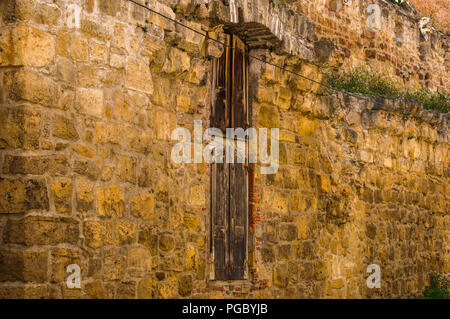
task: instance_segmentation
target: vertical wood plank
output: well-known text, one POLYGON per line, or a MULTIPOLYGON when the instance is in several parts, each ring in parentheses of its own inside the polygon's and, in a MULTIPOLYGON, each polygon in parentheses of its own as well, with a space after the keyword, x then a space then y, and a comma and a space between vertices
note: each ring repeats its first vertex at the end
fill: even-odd
POLYGON ((213 64, 213 69, 216 73, 213 77, 213 90, 214 94, 211 112, 211 126, 224 130, 227 126, 226 119, 226 96, 227 92, 226 81, 226 53, 220 59, 214 59, 213 64))
POLYGON ((229 245, 227 235, 227 231, 229 227, 228 222, 228 213, 229 209, 228 204, 229 201, 228 192, 229 183, 228 164, 218 163, 214 165, 214 189, 215 193, 212 195, 215 196, 213 211, 214 235, 213 243, 214 250, 215 280, 225 280, 228 276, 228 253, 227 253, 229 245))
POLYGON ((230 213, 231 221, 229 231, 230 229, 230 237, 229 241, 230 247, 230 279, 243 279, 245 262, 246 248, 246 197, 247 193, 245 188, 246 182, 246 174, 244 164, 230 164, 230 213))
MULTIPOLYGON (((232 163, 229 171, 230 179, 230 221, 229 236, 230 254, 229 279, 235 280, 244 278, 244 273, 246 250, 246 233, 247 213, 246 200, 247 196, 246 181, 247 176, 246 173, 245 164, 241 163, 232 163)), ((244 93, 245 90, 244 85, 245 81, 244 76, 244 62, 245 56, 243 52, 246 48, 239 39, 235 38, 232 44, 239 50, 234 50, 232 86, 232 101, 231 105, 232 111, 232 127, 246 129, 246 121, 244 93)))
POLYGON ((245 128, 246 124, 245 117, 244 88, 244 62, 245 56, 242 51, 245 50, 245 46, 238 38, 234 38, 233 45, 238 49, 233 51, 234 59, 233 59, 232 96, 232 111, 233 115, 232 118, 233 120, 231 124, 233 128, 245 128))

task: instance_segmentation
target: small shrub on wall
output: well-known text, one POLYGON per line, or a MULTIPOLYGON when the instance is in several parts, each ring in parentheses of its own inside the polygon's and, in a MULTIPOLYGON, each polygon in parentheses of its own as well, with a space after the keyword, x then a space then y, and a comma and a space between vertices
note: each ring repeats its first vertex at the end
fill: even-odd
POLYGON ((450 295, 448 281, 447 279, 440 275, 435 275, 432 279, 430 285, 426 287, 423 296, 426 299, 450 299, 450 295))
POLYGON ((442 93, 438 91, 434 92, 426 88, 402 90, 396 82, 370 70, 368 67, 360 67, 352 70, 352 71, 340 74, 334 73, 330 73, 327 77, 327 84, 332 87, 344 91, 356 93, 374 97, 399 98, 401 97, 416 100, 423 104, 425 109, 433 110, 437 110, 443 113, 450 112, 450 98, 449 94, 442 93))

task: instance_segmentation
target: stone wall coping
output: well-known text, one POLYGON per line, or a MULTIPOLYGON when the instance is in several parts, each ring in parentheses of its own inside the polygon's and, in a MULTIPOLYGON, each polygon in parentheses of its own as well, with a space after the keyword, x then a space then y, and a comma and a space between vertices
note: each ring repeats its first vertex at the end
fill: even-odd
MULTIPOLYGON (((363 106, 356 111, 363 113, 365 111, 383 111, 400 114, 429 124, 436 127, 439 127, 441 132, 444 133, 448 132, 448 128, 450 123, 450 113, 442 113, 437 110, 426 110, 421 103, 411 99, 403 98, 398 98, 394 99, 382 97, 370 97, 359 95, 364 98, 364 100, 359 98, 348 95, 342 92, 338 92, 337 95, 332 95, 331 97, 341 104, 350 109, 357 109, 353 105, 363 106)), ((351 93, 355 95, 359 94, 351 93)))

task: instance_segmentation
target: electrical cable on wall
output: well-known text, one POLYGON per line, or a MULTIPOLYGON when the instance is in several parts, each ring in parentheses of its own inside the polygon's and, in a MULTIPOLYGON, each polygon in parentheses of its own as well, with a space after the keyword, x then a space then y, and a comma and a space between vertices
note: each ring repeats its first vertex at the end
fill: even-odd
MULTIPOLYGON (((275 64, 267 61, 261 58, 251 55, 248 52, 244 51, 243 52, 247 57, 272 66, 296 76, 312 82, 333 91, 356 98, 361 99, 379 106, 383 106, 386 104, 375 101, 371 98, 349 92, 335 88, 305 76, 296 72, 275 64)), ((177 20, 167 16, 153 9, 134 0, 127 0, 130 2, 151 12, 178 25, 179 25, 191 31, 223 46, 237 51, 239 49, 211 37, 207 34, 190 27, 177 20)), ((394 98, 389 100, 395 100, 394 98)))

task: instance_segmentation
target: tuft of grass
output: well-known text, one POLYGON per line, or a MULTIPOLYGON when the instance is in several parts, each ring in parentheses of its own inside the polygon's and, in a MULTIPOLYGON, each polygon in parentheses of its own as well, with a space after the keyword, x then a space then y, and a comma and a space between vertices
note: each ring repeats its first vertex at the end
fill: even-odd
POLYGON ((397 86, 393 81, 386 79, 380 75, 375 73, 364 67, 354 68, 351 72, 340 74, 328 74, 328 85, 338 89, 370 96, 382 96, 390 98, 396 98, 401 96, 401 93, 397 86))
POLYGON ((439 92, 432 92, 431 90, 423 88, 414 90, 402 90, 396 82, 372 71, 366 67, 359 67, 343 74, 331 73, 327 75, 327 84, 332 87, 349 92, 357 93, 373 97, 400 98, 414 99, 423 104, 425 109, 438 110, 443 113, 450 112, 450 95, 439 92))
POLYGON ((427 286, 423 294, 423 298, 426 299, 450 299, 449 285, 448 280, 440 275, 436 275, 432 277, 432 278, 430 286, 427 286))
POLYGON ((428 89, 423 88, 412 92, 406 92, 404 96, 407 98, 415 99, 422 103, 425 109, 434 110, 438 110, 443 113, 447 113, 450 112, 450 95, 445 93, 437 92, 433 92, 428 89))

